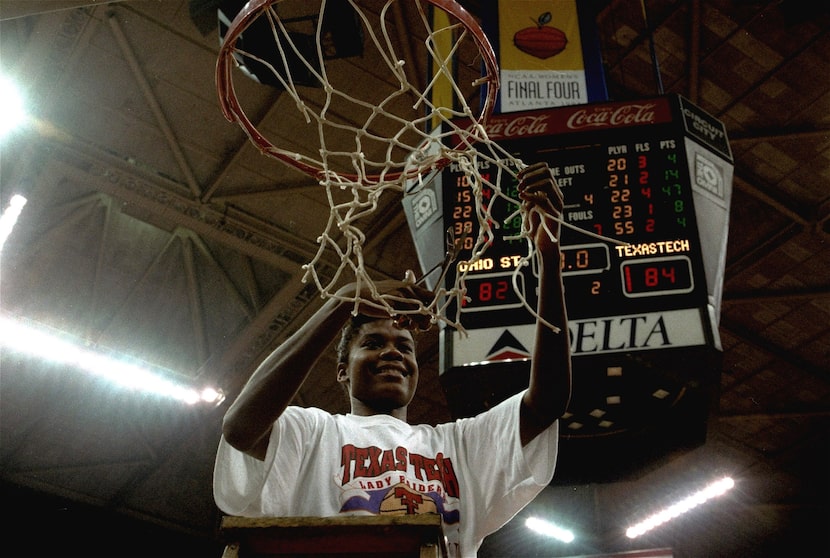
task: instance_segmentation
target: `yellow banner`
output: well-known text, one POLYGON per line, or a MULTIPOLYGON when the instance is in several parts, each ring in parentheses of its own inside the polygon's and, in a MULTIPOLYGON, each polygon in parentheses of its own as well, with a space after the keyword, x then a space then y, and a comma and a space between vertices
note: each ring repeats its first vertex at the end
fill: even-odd
POLYGON ((537 109, 587 102, 583 54, 576 0, 500 0, 498 8, 499 62, 502 74, 501 103, 501 112, 537 109))

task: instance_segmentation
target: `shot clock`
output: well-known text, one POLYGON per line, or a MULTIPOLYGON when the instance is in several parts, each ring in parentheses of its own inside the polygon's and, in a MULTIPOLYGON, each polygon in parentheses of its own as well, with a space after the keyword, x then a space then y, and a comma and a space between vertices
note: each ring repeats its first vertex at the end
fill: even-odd
POLYGON ((562 260, 561 267, 564 275, 579 275, 596 273, 607 271, 610 266, 610 259, 609 248, 606 244, 598 243, 590 243, 588 244, 581 244, 563 245, 560 251, 562 260))

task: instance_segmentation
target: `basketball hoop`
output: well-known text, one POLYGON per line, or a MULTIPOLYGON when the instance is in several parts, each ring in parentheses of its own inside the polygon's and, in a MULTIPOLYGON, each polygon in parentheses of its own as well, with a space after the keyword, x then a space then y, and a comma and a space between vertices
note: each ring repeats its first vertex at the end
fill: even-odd
POLYGON ((465 101, 458 111, 433 104, 430 97, 435 78, 424 89, 410 82, 404 69, 405 62, 394 49, 392 12, 400 9, 401 0, 387 0, 383 2, 348 1, 361 21, 367 40, 374 46, 392 84, 388 93, 370 100, 353 97, 345 88, 336 88, 323 49, 322 25, 328 1, 251 0, 234 19, 225 35, 219 54, 216 70, 216 83, 222 110, 227 120, 238 123, 261 151, 319 180, 333 179, 364 184, 375 184, 399 180, 406 170, 405 178, 412 178, 432 168, 440 168, 450 161, 443 154, 421 160, 417 167, 408 165, 412 153, 425 152, 424 146, 436 140, 426 129, 426 123, 436 118, 445 121, 449 118, 468 117, 479 123, 485 122, 492 112, 499 86, 499 73, 495 54, 486 36, 474 18, 454 0, 416 0, 405 4, 416 7, 425 31, 427 51, 438 64, 442 77, 452 82, 457 96, 481 88, 483 101, 479 113, 475 116, 465 101), (299 150, 297 146, 269 138, 251 122, 237 97, 232 76, 241 56, 256 60, 271 71, 284 90, 292 97, 307 123, 316 125, 321 140, 316 152, 299 150), (268 22, 272 32, 276 62, 266 60, 254 53, 244 51, 237 45, 245 32, 254 22, 268 22), (476 50, 483 68, 483 75, 465 91, 456 84, 452 75, 452 58, 464 48, 476 50), (315 32, 317 49, 312 60, 306 59, 292 32, 292 22, 302 18, 281 16, 277 11, 293 14, 316 14, 315 32), (294 83, 289 59, 299 58, 304 70, 314 76, 325 93, 316 107, 294 83), (351 152, 327 150, 327 134, 352 133, 356 148, 351 152), (433 31, 424 7, 430 4, 447 12, 452 20, 449 28, 433 31), (342 106, 366 117, 366 122, 352 123, 331 119, 330 115, 342 106), (372 126, 380 119, 397 122, 399 129, 392 135, 380 138, 373 135, 372 126), (359 149, 364 142, 388 144, 384 159, 370 160, 366 151, 359 149), (406 99, 416 99, 409 115, 394 114, 387 108, 406 99), (453 34, 451 51, 439 53, 435 47, 437 34, 453 34), (363 4, 376 4, 371 8, 380 12, 372 11, 363 4), (396 160, 393 156, 396 152, 402 156, 396 160))
MULTIPOLYGON (((382 194, 388 190, 404 196, 409 188, 452 162, 469 174, 480 225, 471 260, 479 259, 492 239, 494 223, 481 193, 485 189, 507 199, 498 184, 511 181, 525 165, 489 140, 484 127, 494 107, 499 85, 499 70, 493 48, 477 21, 454 0, 338 0, 338 19, 348 5, 364 36, 366 50, 361 59, 388 89, 355 86, 351 76, 325 55, 327 10, 335 1, 250 0, 230 24, 220 50, 216 70, 217 91, 225 118, 239 124, 260 151, 314 178, 327 189, 331 212, 326 229, 318 239, 319 251, 305 267, 304 281, 314 281, 323 297, 335 297, 338 284, 352 279, 372 292, 372 300, 353 300, 356 310, 359 303, 381 306, 392 313, 395 300, 378 292, 365 269, 362 250, 365 237, 356 222, 374 211, 382 194), (242 57, 272 71, 269 82, 277 82, 298 109, 302 123, 289 139, 269 136, 249 119, 233 85, 234 70, 242 57), (405 56, 399 54, 401 35, 422 37, 434 76, 423 85, 407 71, 405 56), (254 22, 267 25, 274 43, 267 58, 244 49, 240 39, 254 22), (315 266, 327 252, 334 252, 342 263, 332 279, 323 281, 315 266), (458 82, 452 68, 458 58, 480 67, 469 83, 458 82), (449 84, 455 102, 451 108, 433 100, 438 83, 449 84), (449 22, 433 28, 429 8, 445 11, 449 22), (316 51, 309 54, 296 39, 313 32, 316 51), (291 72, 311 77, 317 87, 298 85, 291 72), (334 189, 352 193, 348 203, 334 203, 334 189), (478 171, 484 159, 489 169, 498 169, 488 181, 478 171), (405 9, 410 17, 405 28, 400 27, 405 9), (475 112, 469 104, 478 102, 480 108, 475 112), (297 22, 309 26, 313 28, 300 29, 297 22)), ((460 273, 453 288, 436 287, 433 303, 426 305, 417 300, 409 313, 424 314, 462 330, 459 318, 445 316, 451 300, 460 302, 464 295, 464 273, 460 273)), ((458 251, 448 244, 448 258, 458 251)), ((533 245, 528 242, 528 259, 533 255, 533 245)))

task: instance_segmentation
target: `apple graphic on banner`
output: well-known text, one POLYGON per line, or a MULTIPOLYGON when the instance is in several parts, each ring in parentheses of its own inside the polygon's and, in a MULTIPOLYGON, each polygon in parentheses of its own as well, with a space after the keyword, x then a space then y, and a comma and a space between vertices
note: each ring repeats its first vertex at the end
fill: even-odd
POLYGON ((546 59, 556 55, 565 49, 567 42, 567 35, 559 29, 546 25, 552 20, 551 12, 545 12, 534 22, 535 26, 523 28, 515 33, 513 39, 514 44, 519 50, 537 58, 546 59))

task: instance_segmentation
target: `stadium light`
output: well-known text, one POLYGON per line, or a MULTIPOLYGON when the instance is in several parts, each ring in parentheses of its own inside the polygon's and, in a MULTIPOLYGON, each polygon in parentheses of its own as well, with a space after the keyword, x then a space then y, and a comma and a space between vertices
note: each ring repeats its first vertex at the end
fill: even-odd
POLYGON ((525 525, 531 530, 549 537, 555 538, 568 544, 574 540, 574 534, 570 531, 560 527, 548 521, 534 517, 530 517, 525 521, 525 525))
POLYGON ((15 83, 10 79, 5 76, 0 76, 0 138, 2 138, 26 120, 27 117, 23 97, 15 83))
POLYGON ((2 251, 4 244, 14 227, 23 208, 27 202, 27 198, 15 193, 10 200, 9 204, 0 216, 0 253, 2 251))
POLYGON ((659 511, 640 522, 628 528, 625 534, 630 538, 635 538, 649 531, 654 528, 678 517, 713 498, 720 496, 732 488, 736 482, 730 477, 724 477, 670 506, 659 511))
POLYGON ((29 354, 61 364, 73 366, 123 387, 172 398, 191 405, 202 403, 217 405, 224 401, 224 395, 221 390, 211 387, 199 388, 172 380, 160 370, 154 369, 148 365, 132 362, 86 348, 73 339, 65 338, 56 333, 0 315, 0 345, 9 350, 29 354))

